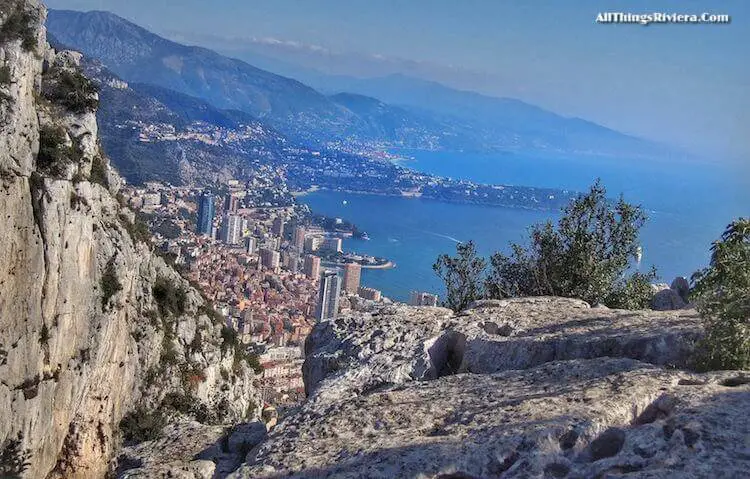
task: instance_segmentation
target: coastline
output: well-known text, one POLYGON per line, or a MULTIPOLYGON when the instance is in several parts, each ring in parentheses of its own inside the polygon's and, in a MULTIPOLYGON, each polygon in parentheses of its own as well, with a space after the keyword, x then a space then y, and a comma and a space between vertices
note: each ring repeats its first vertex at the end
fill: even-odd
POLYGON ((448 199, 431 196, 425 196, 421 194, 399 193, 400 194, 383 192, 363 191, 344 189, 336 189, 332 188, 315 186, 304 192, 294 193, 295 197, 303 197, 316 192, 326 192, 345 193, 355 195, 364 195, 410 199, 414 200, 419 199, 451 204, 467 204, 486 207, 514 209, 530 211, 549 212, 558 212, 561 208, 545 207, 539 207, 535 208, 521 205, 478 201, 448 199))
MULTIPOLYGON (((396 268, 396 264, 393 261, 389 260, 385 263, 380 265, 360 265, 362 269, 392 269, 396 268)), ((321 264, 322 266, 335 267, 342 267, 349 263, 338 262, 322 261, 321 264)))

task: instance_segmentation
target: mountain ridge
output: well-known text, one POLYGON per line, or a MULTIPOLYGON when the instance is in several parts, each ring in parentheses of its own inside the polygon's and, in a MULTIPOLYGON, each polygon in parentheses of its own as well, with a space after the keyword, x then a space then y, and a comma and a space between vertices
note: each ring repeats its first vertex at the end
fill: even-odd
POLYGON ((390 114, 356 111, 301 82, 257 68, 239 59, 226 57, 204 47, 188 46, 168 40, 111 13, 98 11, 85 13, 68 10, 51 10, 48 29, 61 41, 97 59, 127 81, 153 84, 203 99, 220 108, 241 110, 251 114, 295 140, 318 144, 341 140, 378 147, 403 146, 431 149, 486 151, 527 151, 645 157, 662 154, 665 149, 648 141, 626 135, 582 119, 569 119, 519 100, 488 97, 478 93, 457 91, 435 82, 423 82, 400 93, 387 92, 387 88, 353 87, 351 93, 369 96, 391 106, 390 114), (402 128, 394 129, 393 122, 401 124, 402 128))

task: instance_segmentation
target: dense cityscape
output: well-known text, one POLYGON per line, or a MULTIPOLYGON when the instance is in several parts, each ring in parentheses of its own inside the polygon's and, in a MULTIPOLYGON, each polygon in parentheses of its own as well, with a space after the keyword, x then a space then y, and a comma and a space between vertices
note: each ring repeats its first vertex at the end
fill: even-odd
MULTIPOLYGON (((341 218, 328 218, 314 214, 304 205, 297 203, 282 181, 278 183, 271 169, 260 169, 250 178, 229 180, 212 190, 192 187, 177 187, 160 183, 148 183, 142 187, 125 186, 120 199, 137 212, 138 217, 149 229, 156 250, 206 295, 248 350, 258 355, 263 371, 262 390, 266 403, 277 405, 293 403, 303 398, 302 366, 305 339, 316 322, 335 319, 339 312, 351 309, 366 309, 375 303, 390 302, 380 291, 361 284, 361 269, 366 268, 386 268, 394 266, 389 260, 346 250, 347 243, 356 241, 366 245, 367 234, 341 218)), ((412 291, 409 302, 414 305, 437 306, 439 297, 428 292, 412 291)))

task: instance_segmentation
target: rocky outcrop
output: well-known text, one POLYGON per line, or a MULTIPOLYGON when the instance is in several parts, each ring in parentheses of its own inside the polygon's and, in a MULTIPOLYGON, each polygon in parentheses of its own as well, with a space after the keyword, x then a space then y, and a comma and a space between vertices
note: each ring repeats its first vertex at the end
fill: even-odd
POLYGON ((562 298, 531 298, 515 300, 480 302, 457 316, 442 308, 417 308, 395 305, 364 313, 354 313, 317 325, 307 343, 308 356, 304 368, 308 402, 281 420, 268 439, 248 454, 247 464, 229 477, 250 478, 304 477, 359 478, 421 477, 425 478, 592 477, 737 477, 750 465, 750 451, 747 444, 750 422, 743 411, 750 406, 750 376, 737 372, 698 374, 675 368, 687 365, 695 340, 701 336, 700 320, 692 309, 670 312, 609 310, 562 298))
POLYGON ((114 472, 116 476, 123 479, 146 478, 150 479, 161 478, 205 479, 225 476, 239 467, 248 451, 266 438, 266 426, 260 422, 244 423, 231 427, 205 425, 193 421, 173 423, 164 428, 163 435, 159 439, 124 448, 120 453, 117 462, 120 468, 114 472))
POLYGON ((667 312, 610 310, 606 308, 592 308, 581 300, 542 297, 496 301, 479 301, 458 316, 444 308, 414 308, 403 305, 394 305, 374 310, 370 313, 353 314, 319 325, 307 339, 306 348, 309 352, 303 367, 304 379, 308 394, 314 393, 319 383, 325 378, 358 393, 385 384, 398 384, 413 380, 424 380, 461 372, 490 373, 511 369, 524 369, 557 360, 609 357, 627 357, 659 365, 684 366, 696 340, 700 337, 701 327, 699 317, 694 310, 667 312))
MULTIPOLYGON (((221 340, 221 326, 200 295, 139 240, 132 213, 121 207, 116 198, 120 180, 99 150, 95 112, 75 109, 47 94, 46 87, 55 87, 51 72, 70 74, 74 81, 80 56, 73 52, 56 52, 46 47, 43 9, 36 0, 4 3, 4 23, 10 10, 19 11, 37 44, 22 38, 4 38, 0 43, 0 66, 8 76, 0 88, 0 334, 0 434, 0 445, 21 436, 21 450, 29 463, 23 477, 103 477, 120 442, 118 425, 125 414, 137 407, 146 410, 157 408, 167 393, 182 395, 230 421, 244 418, 249 411, 259 410, 253 372, 221 340), (60 165, 41 164, 40 132, 55 131, 54 141, 45 143, 45 162, 60 155, 60 165)), ((96 95, 78 100, 94 106, 96 95)))
POLYGON ((662 284, 654 285, 654 295, 651 301, 651 308, 658 311, 666 311, 682 309, 689 307, 689 294, 690 288, 688 280, 683 277, 676 277, 670 285, 662 284))

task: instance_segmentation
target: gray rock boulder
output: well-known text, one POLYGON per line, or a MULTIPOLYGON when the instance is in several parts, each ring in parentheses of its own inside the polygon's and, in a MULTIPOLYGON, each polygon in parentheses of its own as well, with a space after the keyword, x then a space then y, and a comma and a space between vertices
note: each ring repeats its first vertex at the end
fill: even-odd
POLYGON ((669 288, 670 289, 665 289, 658 292, 653 296, 651 303, 651 309, 658 311, 667 311, 678 310, 686 307, 687 303, 685 301, 680 295, 677 290, 669 288))
POLYGON ((676 277, 672 282, 669 289, 675 290, 683 300, 687 303, 690 290, 689 281, 684 277, 676 277))

